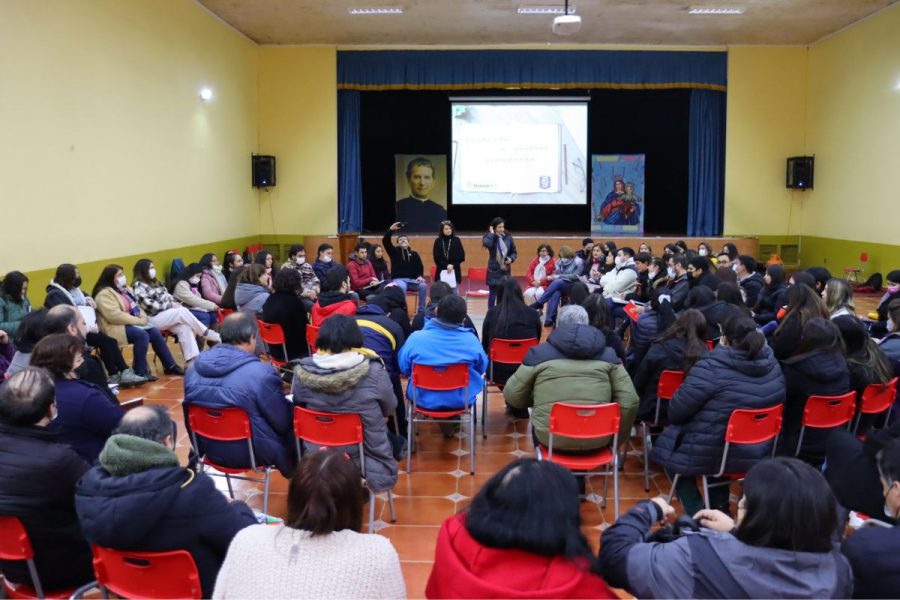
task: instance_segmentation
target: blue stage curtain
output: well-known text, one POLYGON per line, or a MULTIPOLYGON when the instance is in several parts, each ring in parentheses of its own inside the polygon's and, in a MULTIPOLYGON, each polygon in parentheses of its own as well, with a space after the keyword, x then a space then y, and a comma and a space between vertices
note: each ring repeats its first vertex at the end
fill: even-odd
POLYGON ((414 90, 455 90, 501 88, 509 86, 545 89, 549 86, 576 89, 602 88, 611 89, 662 89, 685 88, 725 91, 727 76, 727 56, 726 52, 569 50, 387 50, 383 51, 341 51, 337 52, 338 88, 371 91, 399 89, 414 90))
POLYGON ((360 138, 360 92, 351 90, 339 90, 338 95, 338 147, 339 169, 338 201, 339 205, 339 233, 358 232, 362 227, 362 196, 360 138))
POLYGON ((726 94, 707 90, 696 89, 691 92, 690 109, 689 138, 688 231, 688 236, 718 236, 722 234, 723 226, 725 134, 726 94))

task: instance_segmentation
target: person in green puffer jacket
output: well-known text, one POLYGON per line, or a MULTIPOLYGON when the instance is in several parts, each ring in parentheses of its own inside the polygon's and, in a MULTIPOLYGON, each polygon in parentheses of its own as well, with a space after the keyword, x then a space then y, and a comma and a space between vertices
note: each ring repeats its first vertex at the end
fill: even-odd
MULTIPOLYGON (((605 335, 589 325, 586 310, 580 306, 570 305, 560 309, 557 327, 545 342, 530 349, 522 364, 506 384, 503 393, 507 403, 516 408, 532 407, 531 424, 536 440, 546 447, 549 442, 549 416, 554 403, 595 404, 618 403, 621 409, 620 442, 626 441, 637 413, 639 400, 631 379, 612 348, 607 345, 605 335)), ((603 448, 611 442, 610 438, 578 439, 558 437, 554 439, 554 450, 579 452, 603 448)))
POLYGON ((28 277, 18 271, 12 271, 4 277, 0 291, 0 330, 5 331, 12 339, 18 329, 20 322, 31 310, 31 306, 27 297, 28 277))

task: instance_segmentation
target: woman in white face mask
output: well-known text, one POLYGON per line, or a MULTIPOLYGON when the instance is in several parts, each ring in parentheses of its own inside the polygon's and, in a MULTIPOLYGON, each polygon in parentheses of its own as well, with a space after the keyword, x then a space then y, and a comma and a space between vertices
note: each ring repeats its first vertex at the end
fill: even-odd
POLYGON ((714 267, 718 266, 717 265, 717 258, 714 254, 711 246, 705 242, 700 242, 698 246, 698 255, 708 257, 714 267))
POLYGON ((218 306, 214 303, 203 298, 199 288, 203 270, 199 263, 190 263, 177 277, 172 290, 173 297, 180 302, 206 327, 217 330, 218 321, 217 316, 218 306))
POLYGON ((202 256, 199 263, 202 270, 200 276, 199 290, 201 297, 213 303, 218 307, 221 303, 222 295, 227 287, 227 279, 223 272, 223 268, 214 253, 207 253, 202 256))
POLYGON ((312 264, 307 259, 305 247, 301 244, 294 244, 289 248, 288 260, 280 267, 283 269, 289 269, 298 271, 301 275, 302 291, 301 297, 306 299, 305 305, 309 309, 320 291, 320 283, 314 271, 312 264))

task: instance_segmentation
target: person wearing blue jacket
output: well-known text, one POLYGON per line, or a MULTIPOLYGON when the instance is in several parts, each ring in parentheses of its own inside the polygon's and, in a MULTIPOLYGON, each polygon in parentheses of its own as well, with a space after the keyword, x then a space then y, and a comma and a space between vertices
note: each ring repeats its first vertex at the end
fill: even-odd
MULTIPOLYGON (((426 321, 423 329, 412 334, 401 349, 399 357, 400 370, 405 376, 411 377, 413 365, 446 366, 462 363, 469 365, 469 390, 465 399, 456 391, 439 391, 417 390, 416 399, 419 406, 428 410, 459 410, 476 402, 477 396, 483 389, 483 376, 487 367, 488 359, 477 337, 463 324, 466 316, 466 301, 456 295, 450 295, 443 298, 438 305, 436 317, 426 321)), ((413 398, 413 386, 411 378, 407 390, 407 398, 413 398)))
MULTIPOLYGON (((185 377, 185 396, 183 404, 186 424, 188 407, 193 404, 215 408, 239 407, 248 414, 252 428, 254 454, 258 465, 274 465, 286 477, 290 477, 296 465, 296 457, 291 404, 286 399, 280 378, 271 365, 261 362, 255 354, 258 332, 256 315, 252 313, 235 313, 226 318, 220 328, 222 343, 199 355, 185 377)), ((200 438, 198 451, 214 462, 226 466, 242 467, 250 464, 245 442, 216 442, 200 438)))

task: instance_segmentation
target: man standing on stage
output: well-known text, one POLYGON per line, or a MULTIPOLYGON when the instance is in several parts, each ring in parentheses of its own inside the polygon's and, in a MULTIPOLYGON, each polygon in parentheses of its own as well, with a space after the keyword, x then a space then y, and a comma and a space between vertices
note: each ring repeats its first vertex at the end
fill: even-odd
POLYGON ((439 204, 429 199, 434 183, 435 168, 433 164, 428 158, 418 157, 408 163, 406 170, 406 176, 410 190, 410 195, 396 202, 396 220, 405 223, 405 230, 415 232, 432 231, 437 230, 440 222, 447 219, 446 209, 439 204))

